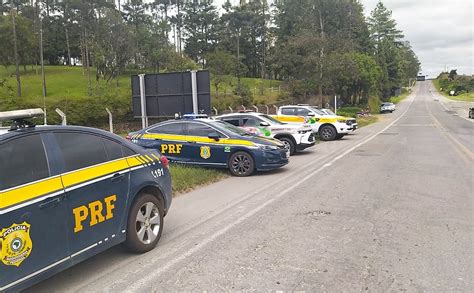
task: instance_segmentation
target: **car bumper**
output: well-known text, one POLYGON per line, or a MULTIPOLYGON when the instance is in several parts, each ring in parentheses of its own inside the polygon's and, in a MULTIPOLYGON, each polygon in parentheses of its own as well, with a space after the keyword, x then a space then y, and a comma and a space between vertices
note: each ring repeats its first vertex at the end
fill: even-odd
POLYGON ((289 160, 289 151, 285 149, 279 149, 277 150, 270 150, 260 151, 255 155, 256 163, 256 170, 259 171, 269 170, 276 169, 288 164, 289 160))
POLYGON ((356 123, 354 124, 349 125, 349 129, 352 131, 354 131, 358 128, 358 124, 356 123))
POLYGON ((336 129, 338 134, 347 134, 353 131, 352 125, 350 125, 350 126, 344 123, 335 123, 335 125, 334 125, 336 129))
POLYGON ((299 150, 303 150, 309 147, 311 147, 315 145, 315 134, 314 136, 313 132, 309 132, 309 135, 305 136, 300 143, 296 145, 296 149, 299 150))

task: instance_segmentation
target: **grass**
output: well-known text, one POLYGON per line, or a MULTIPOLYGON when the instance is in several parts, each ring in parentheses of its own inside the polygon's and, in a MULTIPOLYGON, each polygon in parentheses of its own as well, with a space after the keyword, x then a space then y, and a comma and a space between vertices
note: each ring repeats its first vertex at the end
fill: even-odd
POLYGON ((170 169, 173 185, 173 194, 176 196, 183 193, 188 192, 198 187, 204 186, 218 181, 229 176, 226 171, 222 169, 214 169, 180 165, 178 164, 171 164, 170 169))
MULTIPOLYGON (((241 84, 248 87, 252 93, 254 104, 260 105, 265 104, 269 104, 276 103, 280 92, 284 90, 280 88, 282 81, 264 79, 254 78, 241 78, 241 84)), ((219 86, 219 96, 216 95, 216 90, 211 80, 211 94, 214 103, 223 104, 231 104, 234 98, 233 93, 234 88, 237 87, 238 81, 236 77, 231 77, 227 83, 221 83, 219 86)))
POLYGON ((455 96, 451 96, 443 91, 440 90, 441 87, 439 83, 439 80, 435 79, 436 80, 432 80, 434 86, 438 92, 447 98, 451 100, 458 101, 470 102, 474 102, 474 92, 470 92, 455 96))
POLYGON ((373 116, 357 118, 358 128, 362 127, 378 122, 379 119, 378 118, 376 115, 371 115, 373 116))
POLYGON ((406 91, 406 92, 398 96, 394 96, 389 99, 389 102, 391 102, 395 104, 397 104, 403 100, 411 94, 411 91, 406 91))

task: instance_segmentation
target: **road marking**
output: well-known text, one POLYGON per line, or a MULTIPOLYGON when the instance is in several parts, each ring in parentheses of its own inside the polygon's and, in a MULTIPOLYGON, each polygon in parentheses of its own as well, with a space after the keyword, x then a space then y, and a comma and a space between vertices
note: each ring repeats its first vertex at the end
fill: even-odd
MULTIPOLYGON (((196 253, 215 240, 226 233, 233 228, 237 226, 256 214, 263 209, 288 193, 298 186, 304 183, 312 177, 328 167, 326 164, 310 173, 276 195, 239 218, 213 234, 209 237, 172 260, 161 266, 151 272, 147 272, 146 276, 136 281, 123 291, 143 291, 143 287, 146 287, 148 284, 175 265, 196 253)), ((332 159, 328 164, 332 164, 339 160, 359 147, 371 141, 398 122, 409 110, 415 98, 412 95, 412 99, 406 110, 397 118, 380 131, 371 136, 347 150, 340 155, 332 159)))

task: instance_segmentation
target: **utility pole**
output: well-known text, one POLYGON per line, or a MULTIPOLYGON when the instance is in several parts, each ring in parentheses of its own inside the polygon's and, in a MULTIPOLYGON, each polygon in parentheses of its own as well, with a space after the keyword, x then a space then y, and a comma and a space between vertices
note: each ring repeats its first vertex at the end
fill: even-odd
POLYGON ((240 92, 240 81, 241 83, 240 76, 240 42, 240 28, 238 28, 237 35, 237 70, 238 86, 240 92))
POLYGON ((42 79, 42 91, 44 99, 47 96, 46 83, 44 67, 43 45, 43 31, 42 20, 40 16, 40 45, 39 43, 40 49, 40 60, 42 79))
POLYGON ((17 41, 16 26, 15 15, 15 11, 13 7, 11 9, 12 25, 13 35, 14 51, 16 70, 17 89, 17 93, 18 97, 21 97, 22 95, 21 82, 20 78, 19 63, 18 46, 17 41))

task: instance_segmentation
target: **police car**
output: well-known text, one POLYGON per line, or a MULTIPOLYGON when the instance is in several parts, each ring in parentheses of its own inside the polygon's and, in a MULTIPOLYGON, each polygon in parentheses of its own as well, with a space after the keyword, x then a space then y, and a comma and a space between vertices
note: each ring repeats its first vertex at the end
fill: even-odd
POLYGON ((62 126, 35 126, 24 119, 43 114, 41 109, 0 113, 0 121, 14 120, 9 131, 0 130, 0 291, 20 290, 122 242, 133 252, 145 252, 155 248, 163 229, 163 218, 169 210, 171 202, 171 180, 166 157, 155 151, 144 149, 108 132, 84 127, 62 126))
POLYGON ((252 112, 244 112, 242 113, 235 113, 227 114, 215 117, 215 119, 218 119, 239 127, 251 132, 262 136, 275 138, 283 142, 290 151, 290 155, 293 155, 294 153, 315 145, 315 140, 310 125, 294 125, 278 121, 265 114, 252 112))
POLYGON ((173 162, 203 166, 207 167, 228 168, 234 176, 247 176, 252 174, 255 170, 262 171, 280 168, 288 163, 289 152, 281 142, 268 138, 262 138, 225 122, 204 118, 197 119, 185 119, 171 120, 159 123, 137 132, 129 133, 128 138, 133 142, 148 149, 156 149, 167 156, 173 162))
POLYGON ((333 115, 328 115, 315 107, 307 105, 288 105, 279 107, 276 116, 271 116, 280 121, 290 123, 302 123, 294 119, 295 116, 302 116, 308 120, 314 132, 318 134, 321 140, 325 141, 329 141, 341 138, 347 134, 353 132, 357 127, 356 119, 333 115))

